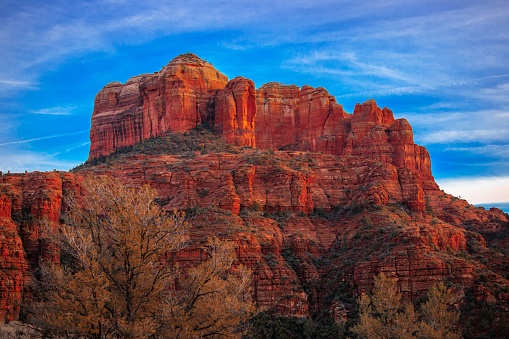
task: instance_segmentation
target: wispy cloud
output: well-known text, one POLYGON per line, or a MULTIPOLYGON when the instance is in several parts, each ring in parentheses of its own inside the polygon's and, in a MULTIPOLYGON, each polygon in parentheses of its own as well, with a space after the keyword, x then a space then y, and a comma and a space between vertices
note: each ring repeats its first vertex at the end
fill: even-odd
POLYGON ((77 108, 77 106, 54 106, 56 107, 43 108, 43 109, 32 110, 29 112, 33 114, 48 115, 71 115, 73 110, 77 108))
POLYGON ((90 132, 87 130, 83 130, 81 131, 74 132, 68 133, 62 133, 45 136, 26 139, 12 141, 0 143, 0 146, 23 144, 38 141, 55 138, 71 136, 75 135, 84 134, 90 132))
POLYGON ((462 108, 463 103, 454 103, 446 102, 442 104, 417 107, 415 112, 399 112, 397 116, 407 118, 413 127, 415 134, 415 138, 418 142, 426 145, 433 144, 450 144, 449 149, 456 147, 465 147, 463 146, 454 146, 455 143, 470 143, 475 142, 484 144, 483 147, 489 147, 494 144, 503 145, 509 143, 509 120, 508 109, 502 107, 497 109, 473 110, 468 101, 462 108), (463 112, 451 109, 465 109, 463 112))
POLYGON ((500 202, 509 202, 509 177, 504 177, 465 177, 450 179, 437 179, 437 182, 444 191, 467 200, 469 203, 476 204, 500 202))
POLYGON ((509 138, 509 129, 499 128, 494 128, 492 129, 456 130, 439 130, 420 136, 419 141, 425 144, 431 144, 435 143, 444 144, 459 142, 467 143, 470 142, 496 142, 507 141, 509 138))
POLYGON ((33 82, 29 81, 20 80, 8 79, 0 79, 0 86, 8 87, 12 88, 31 89, 35 89, 37 88, 37 84, 33 82))
POLYGON ((298 56, 286 61, 283 66, 290 69, 308 73, 320 74, 360 76, 373 76, 406 82, 407 83, 413 80, 399 71, 377 61, 373 60, 369 62, 362 61, 355 52, 338 52, 324 51, 318 52, 316 51, 311 54, 302 56, 298 56))
POLYGON ((504 145, 491 144, 487 145, 473 147, 449 147, 445 148, 445 151, 456 152, 469 152, 477 154, 481 154, 488 155, 495 158, 505 158, 509 159, 509 145, 504 145))
POLYGON ((87 146, 91 144, 90 142, 85 142, 78 145, 70 147, 60 152, 54 153, 53 156, 57 156, 63 154, 68 153, 76 149, 78 149, 87 146))

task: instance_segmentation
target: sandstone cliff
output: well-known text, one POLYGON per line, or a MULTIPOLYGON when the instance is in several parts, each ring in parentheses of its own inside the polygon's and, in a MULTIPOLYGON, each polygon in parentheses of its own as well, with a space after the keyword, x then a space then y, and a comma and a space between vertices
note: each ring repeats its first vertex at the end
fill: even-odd
POLYGON ((235 240, 238 261, 253 270, 253 295, 260 309, 276 311, 280 314, 308 317, 331 310, 331 318, 339 308, 344 319, 352 309, 357 295, 371 288, 373 275, 383 272, 396 279, 405 299, 417 299, 436 282, 445 281, 456 287, 459 306, 468 319, 477 319, 470 309, 485 306, 494 312, 488 327, 501 329, 509 307, 509 217, 500 210, 477 208, 440 190, 433 179, 428 151, 414 143, 411 125, 404 119, 395 120, 391 110, 379 108, 373 100, 355 106, 353 114, 347 113, 325 89, 268 83, 256 89, 251 80, 240 77, 229 80, 206 62, 193 55, 183 55, 174 59, 158 73, 133 77, 124 84, 110 83, 97 94, 92 120, 90 161, 70 172, 0 174, 0 320, 17 320, 22 305, 31 298, 30 277, 41 260, 59 261, 59 252, 47 242, 45 232, 59 227, 65 208, 65 197, 71 194, 82 195, 80 184, 84 176, 107 175, 134 187, 149 184, 158 190, 158 203, 167 210, 185 210, 190 224, 189 246, 176 256, 183 266, 200 263, 199 248, 210 235, 235 240))
MULTIPOLYGON (((188 131, 202 123, 213 126, 229 143, 238 146, 249 146, 264 149, 285 149, 321 152, 327 154, 360 156, 372 160, 395 165, 398 169, 406 169, 408 178, 414 173, 423 188, 437 189, 432 176, 430 158, 425 148, 414 144, 412 128, 405 119, 395 120, 391 110, 379 108, 374 100, 356 105, 353 114, 348 114, 324 88, 267 83, 257 90, 251 80, 239 77, 230 81, 210 64, 190 53, 175 58, 158 73, 133 77, 124 84, 112 83, 105 86, 96 97, 92 118, 90 160, 170 131, 175 132, 188 131)), ((413 207, 422 210, 424 202, 422 192, 413 207)))
POLYGON ((158 73, 141 75, 131 78, 124 84, 116 82, 107 84, 96 96, 92 118, 90 158, 94 158, 112 153, 116 149, 132 145, 143 140, 158 136, 167 131, 173 131, 180 132, 190 130, 203 121, 208 121, 210 117, 210 101, 217 91, 224 88, 228 81, 226 76, 220 73, 208 63, 191 54, 184 54, 174 59, 158 73))

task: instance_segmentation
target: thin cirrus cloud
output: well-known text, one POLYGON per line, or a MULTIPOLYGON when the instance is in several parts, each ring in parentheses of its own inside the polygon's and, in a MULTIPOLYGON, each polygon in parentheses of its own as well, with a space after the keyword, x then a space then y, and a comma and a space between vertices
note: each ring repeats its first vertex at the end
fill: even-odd
POLYGON ((26 89, 33 89, 37 88, 37 86, 34 82, 22 80, 8 79, 1 79, 0 81, 0 85, 3 86, 8 87, 12 87, 26 89))
MULTIPOLYGON (((448 36, 442 32, 472 26, 501 15, 503 11, 497 4, 481 7, 466 3, 465 8, 444 11, 440 13, 430 10, 433 6, 420 5, 418 1, 397 1, 360 4, 355 1, 327 1, 316 3, 305 1, 270 1, 270 7, 265 0, 259 2, 245 1, 220 1, 212 3, 205 1, 190 1, 183 3, 171 3, 148 1, 135 5, 126 1, 120 7, 116 1, 98 4, 93 1, 74 4, 79 8, 63 7, 59 3, 50 1, 44 6, 27 6, 15 14, 4 18, 3 30, 7 39, 2 39, 5 64, 16 63, 24 69, 72 54, 95 51, 113 51, 118 43, 136 43, 159 36, 192 31, 235 29, 246 35, 246 39, 259 45, 298 43, 309 41, 318 42, 344 40, 362 51, 366 41, 381 40, 391 45, 391 39, 423 37, 420 46, 429 46, 430 29, 439 37, 448 36), (397 18, 400 11, 411 7, 416 9, 411 18, 397 18), (355 24, 352 19, 371 17, 370 25, 355 24), (326 29, 327 24, 341 25, 341 31, 326 29), (270 39, 277 39, 269 42, 258 37, 263 31, 270 39), (383 15, 394 18, 389 21, 383 15), (259 32, 255 27, 264 27, 259 32), (349 25, 340 24, 347 21, 349 25), (473 22, 472 17, 478 18, 473 22)), ((370 63, 369 53, 364 53, 363 58, 353 65, 355 70, 364 71, 368 74, 382 73, 388 77, 408 82, 409 72, 401 72, 394 63, 370 63)), ((384 58, 388 55, 386 50, 383 54, 377 53, 372 58, 384 58)), ((239 44, 224 42, 224 46, 233 46, 238 49, 239 44)), ((392 59, 401 62, 402 55, 392 59)), ((7 73, 9 65, 1 69, 7 73)), ((430 2, 440 7, 438 2, 430 2)))
POLYGON ((85 142, 68 148, 64 150, 53 154, 53 156, 56 156, 64 154, 86 146, 88 146, 92 143, 90 142, 85 142))
POLYGON ((21 144, 30 143, 32 142, 44 140, 71 136, 88 133, 90 131, 88 130, 82 130, 80 131, 73 132, 67 133, 61 133, 45 136, 26 139, 15 140, 6 142, 0 143, 0 146, 16 145, 21 144))
POLYGON ((436 143, 441 144, 445 144, 459 142, 465 143, 466 142, 497 142, 508 141, 509 137, 509 129, 505 128, 493 128, 489 129, 481 129, 459 130, 440 130, 418 136, 419 141, 425 144, 432 144, 436 143))
POLYGON ((345 75, 353 76, 357 75, 368 75, 387 78, 389 79, 402 81, 407 83, 413 81, 406 74, 382 64, 364 62, 357 56, 355 52, 344 52, 334 53, 330 51, 325 51, 319 52, 315 51, 310 55, 298 56, 285 62, 284 67, 301 72, 311 72, 316 74, 345 75), (321 66, 321 63, 333 63, 328 67, 321 66))
POLYGON ((443 151, 450 152, 467 152, 471 153, 488 155, 491 157, 496 158, 509 159, 509 145, 492 144, 487 145, 468 147, 448 147, 443 151))
POLYGON ((29 112, 33 114, 44 115, 72 115, 73 110, 74 110, 78 107, 76 106, 57 106, 53 107, 46 108, 40 109, 32 110, 29 112))
MULTIPOLYGON (((444 144, 467 143, 479 142, 488 145, 495 143, 509 143, 509 123, 507 110, 503 109, 480 110, 474 111, 449 111, 449 105, 445 104, 443 112, 438 112, 431 106, 423 106, 418 113, 405 113, 400 115, 409 120, 416 132, 415 136, 418 141, 425 144, 444 144)), ((450 146, 451 149, 456 146, 450 146)))

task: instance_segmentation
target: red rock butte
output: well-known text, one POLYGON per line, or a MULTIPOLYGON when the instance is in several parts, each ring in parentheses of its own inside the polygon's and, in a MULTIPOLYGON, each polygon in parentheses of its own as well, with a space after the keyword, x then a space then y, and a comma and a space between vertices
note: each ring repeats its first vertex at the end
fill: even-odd
POLYGON ((280 314, 307 317, 325 310, 336 320, 345 318, 344 306, 355 307, 346 301, 370 289, 375 275, 381 272, 396 279, 405 299, 417 299, 437 282, 446 280, 455 286, 458 297, 457 305, 475 323, 475 309, 487 303, 495 310, 490 325, 502 333, 509 300, 509 220, 501 210, 477 208, 440 190, 432 176, 430 158, 426 148, 414 144, 412 128, 405 119, 394 119, 391 109, 378 107, 374 99, 356 105, 351 115, 324 89, 270 82, 256 89, 253 81, 239 76, 230 80, 211 65, 192 54, 185 54, 175 58, 158 73, 135 76, 124 83, 109 83, 96 95, 92 121, 89 162, 69 172, 0 173, 0 320, 18 320, 22 306, 32 299, 31 278, 41 261, 59 262, 59 256, 44 233, 50 227, 59 229, 68 195, 84 195, 82 183, 84 177, 105 175, 120 180, 132 188, 147 184, 157 190, 159 203, 165 210, 186 210, 190 226, 188 246, 174 257, 183 268, 195 265, 205 258, 200 248, 208 237, 217 236, 235 241, 238 261, 253 271, 253 296, 259 309, 275 311, 280 314), (144 141, 142 150, 128 147, 144 141), (197 127, 204 123, 215 131, 197 127), (105 157, 118 151, 118 157, 105 157))
POLYGON ((436 187, 431 172, 430 158, 426 148, 414 144, 412 128, 404 118, 395 120, 391 109, 379 108, 373 99, 356 105, 353 114, 348 114, 324 88, 318 87, 287 85, 273 82, 265 84, 257 89, 251 80, 241 77, 230 80, 207 62, 190 53, 176 57, 158 72, 133 77, 124 84, 116 82, 107 84, 96 96, 90 135, 91 143, 89 160, 110 154, 116 150, 168 132, 185 132, 203 123, 210 125, 227 141, 236 146, 249 146, 264 149, 286 149, 319 152, 336 155, 352 155, 386 163, 417 173, 423 185, 436 187))

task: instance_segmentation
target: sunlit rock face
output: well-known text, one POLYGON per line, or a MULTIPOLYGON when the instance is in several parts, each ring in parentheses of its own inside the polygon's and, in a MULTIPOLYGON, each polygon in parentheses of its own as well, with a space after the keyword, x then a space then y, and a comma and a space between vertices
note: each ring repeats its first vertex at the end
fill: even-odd
MULTIPOLYGON (((230 81, 209 63, 192 54, 184 54, 175 58, 158 73, 135 76, 124 83, 109 83, 97 94, 92 118, 90 159, 110 154, 117 150, 169 132, 185 132, 203 123, 210 125, 232 145, 256 147, 263 149, 283 149, 319 152, 336 155, 352 155, 391 164, 410 171, 406 176, 411 183, 415 182, 428 189, 437 188, 432 176, 430 157, 425 148, 414 144, 412 128, 405 119, 395 120, 392 111, 387 108, 380 109, 374 100, 355 105, 353 114, 348 114, 324 88, 300 87, 270 82, 257 89, 252 81, 241 76, 230 81)), ((422 192, 418 193, 412 208, 423 209, 422 192)))
POLYGON ((167 131, 183 132, 195 127, 203 121, 210 121, 214 103, 212 101, 217 91, 224 88, 228 82, 227 77, 215 69, 212 65, 192 54, 184 54, 175 58, 159 72, 152 74, 139 75, 130 79, 124 84, 116 82, 108 84, 96 95, 92 119, 92 126, 90 134, 91 144, 89 159, 112 153, 116 150, 159 135, 167 131))
POLYGON ((405 299, 419 299, 435 282, 447 280, 466 299, 503 308, 509 303, 508 283, 509 220, 501 210, 477 208, 440 190, 432 176, 430 158, 425 148, 414 144, 411 125, 404 119, 394 119, 391 109, 378 107, 374 99, 356 105, 351 115, 324 89, 270 82, 257 89, 251 80, 239 76, 230 80, 208 63, 191 54, 185 54, 174 59, 158 73, 133 77, 124 84, 110 83, 97 94, 92 118, 90 162, 70 172, 0 174, 0 320, 18 320, 21 306, 31 299, 30 277, 41 261, 59 262, 59 252, 47 239, 45 231, 61 227, 68 195, 84 196, 81 184, 84 177, 104 175, 119 180, 132 188, 148 184, 159 192, 157 202, 164 209, 186 211, 189 225, 188 246, 172 258, 182 267, 194 266, 206 258, 201 248, 209 237, 227 238, 235 242, 238 262, 252 270, 253 296, 260 310, 270 310, 280 314, 306 317, 329 311, 332 318, 345 322, 353 305, 344 301, 345 296, 353 299, 373 286, 373 276, 381 272, 395 278, 405 299), (117 151, 122 154, 100 160, 117 151), (126 146, 141 146, 129 152, 126 146))

